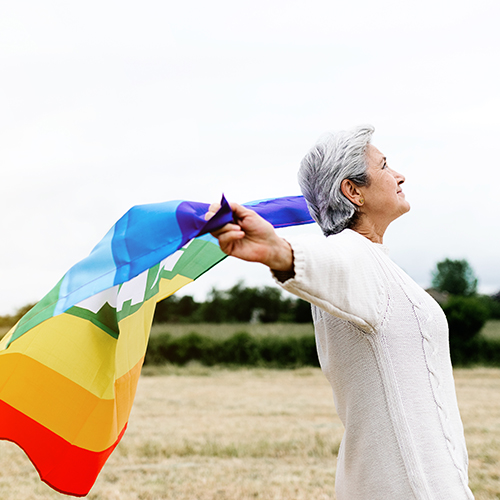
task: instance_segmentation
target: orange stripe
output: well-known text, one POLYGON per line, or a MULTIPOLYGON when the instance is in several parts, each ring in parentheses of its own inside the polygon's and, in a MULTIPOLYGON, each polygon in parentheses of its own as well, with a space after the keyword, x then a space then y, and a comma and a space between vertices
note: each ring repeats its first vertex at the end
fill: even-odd
POLYGON ((6 354, 1 355, 0 372, 0 399, 71 443, 79 447, 96 452, 104 451, 115 442, 127 422, 133 402, 140 373, 143 362, 143 358, 126 374, 115 381, 115 399, 101 399, 65 377, 27 356, 18 353, 6 354))
MULTIPOLYGON (((87 320, 67 314, 61 314, 42 323, 27 332, 11 344, 8 349, 0 353, 2 357, 11 353, 18 353, 28 356, 81 386, 98 397, 105 399, 112 399, 114 392, 113 383, 115 375, 115 357, 117 340, 112 337, 87 320)), ((129 371, 144 354, 144 350, 137 354, 134 364, 128 367, 129 371)))

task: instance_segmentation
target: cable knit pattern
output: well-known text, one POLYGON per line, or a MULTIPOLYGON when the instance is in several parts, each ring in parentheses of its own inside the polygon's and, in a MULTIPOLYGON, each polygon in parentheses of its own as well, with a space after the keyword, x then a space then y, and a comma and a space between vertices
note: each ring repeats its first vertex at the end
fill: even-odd
POLYGON ((446 319, 439 305, 389 258, 385 247, 373 243, 351 230, 345 230, 339 234, 327 238, 313 237, 290 239, 294 254, 295 276, 280 285, 287 290, 312 303, 318 353, 321 366, 332 387, 336 408, 346 428, 339 452, 336 479, 337 500, 472 500, 473 496, 467 484, 467 453, 456 397, 449 351, 446 319))

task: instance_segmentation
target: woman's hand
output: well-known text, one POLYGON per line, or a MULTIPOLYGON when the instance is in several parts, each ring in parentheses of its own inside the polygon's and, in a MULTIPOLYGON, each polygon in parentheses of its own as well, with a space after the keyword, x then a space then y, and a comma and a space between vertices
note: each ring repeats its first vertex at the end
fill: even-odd
MULTIPOLYGON (((293 267, 293 254, 289 243, 277 235, 272 225, 253 211, 235 203, 230 203, 235 223, 227 224, 211 234, 219 240, 220 248, 227 254, 250 262, 260 262, 277 271, 291 271, 293 267)), ((210 206, 208 211, 205 215, 206 220, 210 219, 220 208, 220 204, 216 203, 210 206)))

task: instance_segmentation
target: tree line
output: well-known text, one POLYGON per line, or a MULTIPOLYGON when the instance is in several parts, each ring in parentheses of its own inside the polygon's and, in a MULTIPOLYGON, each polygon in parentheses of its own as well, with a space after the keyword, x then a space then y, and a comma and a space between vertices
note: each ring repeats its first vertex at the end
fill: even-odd
MULTIPOLYGON (((210 323, 287 322, 303 323, 312 321, 310 309, 310 304, 300 299, 284 295, 279 288, 266 286, 262 288, 248 287, 241 281, 231 288, 224 290, 212 289, 205 302, 197 302, 189 295, 181 297, 172 296, 158 303, 154 321, 158 323, 199 323, 206 322, 210 323)), ((474 309, 478 319, 500 319, 500 292, 494 295, 481 295, 477 293, 478 280, 467 260, 457 260, 445 259, 437 264, 432 274, 432 288, 429 293, 436 291, 441 293, 439 301, 445 310, 456 309, 461 304, 470 312, 465 316, 471 316, 474 309)), ((470 324, 466 329, 471 330, 470 324)))
MULTIPOLYGON (((264 323, 281 322, 306 323, 312 321, 310 304, 300 299, 283 294, 280 288, 266 286, 261 288, 247 287, 241 281, 227 290, 212 289, 204 302, 198 302, 188 295, 180 297, 176 295, 171 296, 157 304, 154 319, 154 323, 239 323, 260 322, 264 323)), ((500 291, 492 296, 477 294, 478 280, 467 260, 457 260, 445 259, 437 264, 432 274, 432 289, 443 294, 439 301, 446 311, 455 310, 461 307, 469 312, 461 314, 466 325, 465 317, 476 317, 475 327, 468 326, 467 330, 471 332, 480 323, 490 319, 500 319, 500 291)), ((30 304, 20 308, 14 315, 0 316, 0 327, 12 326, 35 305, 30 304)), ((455 330, 455 318, 451 317, 452 325, 455 330)))
POLYGON ((171 296, 157 304, 154 319, 155 323, 173 322, 178 323, 249 323, 253 322, 270 323, 277 322, 292 323, 306 323, 312 321, 310 304, 300 299, 288 296, 284 296, 280 289, 268 286, 260 288, 254 287, 247 287, 241 281, 227 290, 212 289, 204 302, 196 302, 193 297, 188 295, 181 297, 171 296))

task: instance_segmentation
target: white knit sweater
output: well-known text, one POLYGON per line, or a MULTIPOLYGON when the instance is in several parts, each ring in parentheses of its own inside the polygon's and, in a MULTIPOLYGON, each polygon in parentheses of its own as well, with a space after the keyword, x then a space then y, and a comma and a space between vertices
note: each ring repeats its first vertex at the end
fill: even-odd
POLYGON ((295 277, 280 284, 287 290, 312 303, 318 353, 321 366, 332 387, 336 408, 346 430, 339 451, 336 478, 337 500, 451 500, 474 499, 468 485, 467 468, 468 462, 462 424, 458 409, 449 351, 447 321, 439 305, 389 258, 385 247, 375 244, 352 230, 345 230, 336 236, 290 239, 294 254, 295 277))

